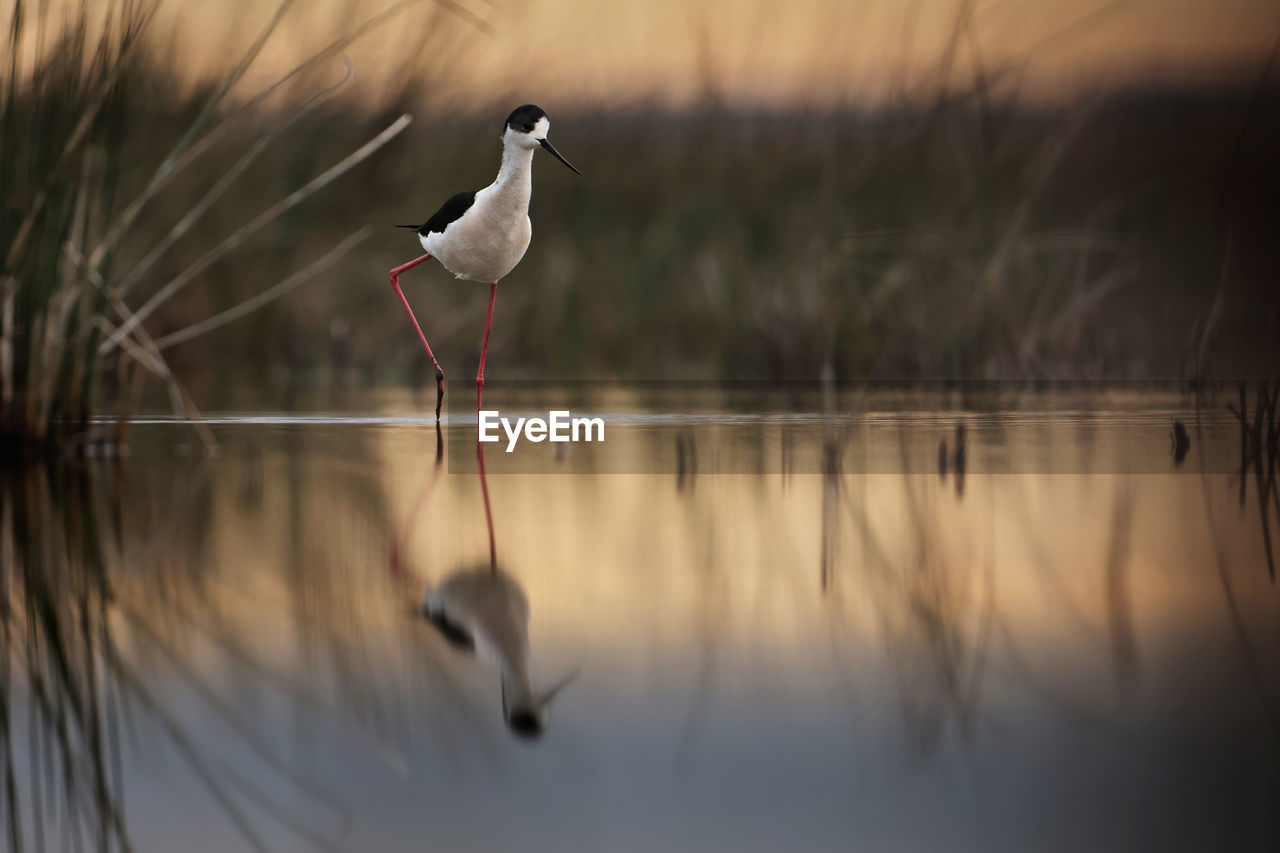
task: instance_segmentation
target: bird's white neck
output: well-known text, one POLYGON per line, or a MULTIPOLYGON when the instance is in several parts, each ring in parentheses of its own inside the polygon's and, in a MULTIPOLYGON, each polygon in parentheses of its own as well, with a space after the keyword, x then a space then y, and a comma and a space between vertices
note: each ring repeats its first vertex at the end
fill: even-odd
POLYGON ((499 668, 502 681, 505 700, 509 708, 521 707, 530 708, 536 707, 536 699, 532 686, 528 670, 524 660, 521 660, 517 668, 513 668, 504 664, 499 668))
POLYGON ((531 171, 534 149, 515 144, 506 144, 503 149, 503 153, 500 170, 493 184, 496 189, 520 192, 527 198, 531 191, 531 171))

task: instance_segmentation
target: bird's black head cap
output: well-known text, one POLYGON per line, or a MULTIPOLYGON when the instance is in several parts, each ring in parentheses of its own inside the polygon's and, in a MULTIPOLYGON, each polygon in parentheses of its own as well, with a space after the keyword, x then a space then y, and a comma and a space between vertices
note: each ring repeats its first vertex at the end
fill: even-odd
POLYGON ((532 131, 539 120, 546 117, 546 113, 538 106, 531 104, 527 104, 517 108, 508 116, 504 128, 510 128, 519 132, 527 133, 532 131))

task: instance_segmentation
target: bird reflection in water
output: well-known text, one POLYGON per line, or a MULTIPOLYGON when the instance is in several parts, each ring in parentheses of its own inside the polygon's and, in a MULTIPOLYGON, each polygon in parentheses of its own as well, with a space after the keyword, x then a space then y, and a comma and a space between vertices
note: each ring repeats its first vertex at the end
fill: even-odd
POLYGON ((428 584, 421 602, 421 613, 453 647, 491 663, 499 669, 504 722, 513 734, 526 739, 535 739, 541 736, 547 724, 547 709, 554 698, 577 675, 575 671, 549 689, 539 692, 534 689, 530 673, 530 654, 528 630, 530 611, 527 598, 518 581, 498 565, 493 521, 484 466, 483 446, 477 442, 477 462, 489 541, 489 561, 453 572, 436 585, 428 584))

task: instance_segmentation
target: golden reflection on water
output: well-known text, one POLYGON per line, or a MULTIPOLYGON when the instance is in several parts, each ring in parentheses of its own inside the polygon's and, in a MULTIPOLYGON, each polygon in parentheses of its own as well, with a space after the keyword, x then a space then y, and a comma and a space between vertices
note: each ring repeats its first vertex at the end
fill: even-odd
MULTIPOLYGON (((238 837, 190 775, 155 777, 154 752, 172 751, 163 733, 183 731, 199 764, 239 797, 249 823, 271 825, 240 787, 250 778, 290 818, 350 841, 406 845, 427 818, 414 810, 382 814, 373 789, 394 800, 431 790, 433 824, 443 837, 552 848, 568 824, 476 824, 491 786, 501 785, 504 808, 612 814, 608 799, 584 799, 583 782, 640 797, 638 810, 615 815, 612 830, 639 843, 665 789, 700 803, 714 791, 739 791, 742 810, 756 796, 784 810, 861 779, 864 767, 878 766, 889 813, 903 814, 920 773, 946 788, 968 762, 979 764, 994 819, 1025 841, 1010 806, 1031 773, 1044 797, 1126 802, 1126 818, 1060 829, 1072 841, 1191 835, 1247 839, 1276 828, 1258 809, 1258 792, 1275 783, 1276 765, 1246 758, 1276 733, 1277 595, 1266 569, 1255 503, 1238 504, 1239 483, 1228 474, 1166 473, 1077 473, 1097 450, 1058 431, 1046 469, 993 473, 975 467, 999 443, 1016 445, 1019 430, 969 432, 963 489, 955 473, 858 473, 853 438, 828 473, 717 474, 699 473, 489 474, 497 560, 528 596, 532 681, 545 686, 580 672, 555 700, 543 740, 531 753, 504 733, 495 665, 454 650, 417 613, 423 590, 462 568, 489 563, 489 541, 478 474, 451 453, 438 463, 430 425, 222 425, 223 457, 187 460, 169 453, 184 437, 179 426, 135 426, 136 453, 117 476, 98 465, 97 518, 115 520, 119 546, 25 566, 24 514, 58 501, 27 479, 23 507, 5 499, 6 548, 26 593, 46 574, 77 590, 86 578, 82 554, 97 553, 110 584, 97 678, 112 683, 112 655, 123 663, 122 694, 144 685, 150 701, 132 700, 143 743, 123 750, 128 812, 140 837, 162 846, 171 839, 160 818, 168 795, 207 805, 197 824, 238 837), (1192 771, 1172 789, 1136 794, 1154 761, 1199 763, 1201 746, 1212 750, 1228 778, 1192 771), (495 766, 562 780, 562 788, 510 789, 495 781, 446 786, 447 779, 495 766), (344 803, 345 822, 291 805, 303 784, 344 803), (1243 798, 1209 806, 1210 816, 1179 808, 1223 784, 1243 798), (1099 774, 1072 781, 1077 750, 1103 746, 1099 774), (748 756, 756 765, 749 783, 732 768, 748 756)), ((742 840, 732 826, 674 810, 670 832, 728 848, 742 840)), ((809 813, 801 842, 858 835, 866 814, 809 813)), ((926 472, 947 429, 912 423, 906 454, 925 453, 926 472)), ((755 454, 761 427, 745 424, 720 443, 721 454, 755 454)), ((685 427, 610 426, 619 440, 635 429, 654 453, 685 427)), ((38 526, 46 534, 82 531, 85 515, 55 513, 38 526)), ((34 626, 39 595, 14 610, 18 625, 34 626)), ((467 443, 473 428, 455 424, 447 441, 467 443)), ((928 830, 897 828, 923 844, 928 830)), ((18 690, 19 718, 33 693, 18 690)), ((1162 429, 1138 424, 1156 441, 1162 429)))

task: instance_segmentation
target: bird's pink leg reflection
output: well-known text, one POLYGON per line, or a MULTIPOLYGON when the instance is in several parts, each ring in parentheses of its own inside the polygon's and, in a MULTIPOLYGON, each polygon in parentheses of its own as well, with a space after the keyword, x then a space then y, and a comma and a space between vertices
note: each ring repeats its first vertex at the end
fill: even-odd
POLYGON ((477 440, 477 461, 488 532, 491 570, 497 572, 495 537, 490 501, 487 488, 487 482, 484 465, 483 445, 477 440))
POLYGON ((390 574, 397 582, 404 583, 411 580, 405 571, 402 562, 403 553, 416 526, 416 520, 431 494, 440 476, 443 460, 443 445, 440 424, 436 423, 436 457, 432 472, 416 500, 402 529, 403 533, 393 545, 390 557, 390 574))

